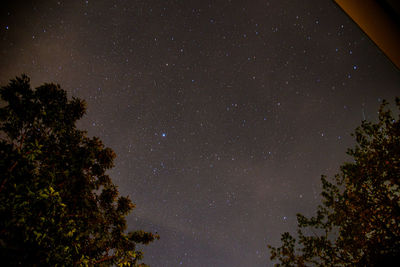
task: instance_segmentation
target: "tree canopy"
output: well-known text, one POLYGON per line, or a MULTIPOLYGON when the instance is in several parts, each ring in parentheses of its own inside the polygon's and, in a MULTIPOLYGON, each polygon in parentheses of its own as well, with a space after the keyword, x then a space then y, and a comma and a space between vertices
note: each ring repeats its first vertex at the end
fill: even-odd
MULTIPOLYGON (((298 213, 298 235, 297 239, 288 233, 282 235, 282 245, 278 247, 269 246, 271 254, 271 260, 278 261, 277 266, 396 266, 400 261, 400 126, 399 117, 395 118, 388 106, 384 100, 379 110, 379 121, 375 123, 365 121, 358 127, 353 135, 357 141, 355 147, 347 152, 354 160, 342 165, 339 173, 331 180, 322 175, 322 204, 318 207, 316 216, 309 218, 298 213)), ((400 111, 400 100, 396 98, 396 106, 400 111)))
POLYGON ((147 244, 159 236, 142 230, 126 233, 126 216, 134 207, 129 197, 119 196, 117 188, 105 172, 112 167, 115 154, 111 149, 104 146, 99 138, 86 136, 86 132, 78 129, 75 124, 85 113, 85 102, 77 98, 68 99, 65 90, 54 84, 45 84, 33 90, 30 85, 30 79, 25 75, 21 75, 0 89, 1 102, 0 107, 0 253, 4 265, 43 266, 93 266, 109 266, 113 265, 128 266, 138 266, 144 254, 136 248, 137 243, 147 244))

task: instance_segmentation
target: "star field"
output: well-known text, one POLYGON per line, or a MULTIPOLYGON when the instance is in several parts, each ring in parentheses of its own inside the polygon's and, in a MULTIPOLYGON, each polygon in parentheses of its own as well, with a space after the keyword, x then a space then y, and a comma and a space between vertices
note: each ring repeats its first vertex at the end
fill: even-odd
POLYGON ((154 266, 270 266, 267 244, 278 245, 282 231, 296 231, 296 212, 312 215, 319 202, 320 174, 333 175, 347 158, 344 151, 354 143, 350 134, 363 119, 374 120, 379 103, 384 99, 391 101, 400 90, 400 72, 350 19, 331 1, 260 1, 209 0, 61 1, 9 1, 1 8, 0 33, 0 83, 5 86, 9 79, 24 72, 30 76, 35 87, 45 82, 59 83, 70 95, 85 99, 88 104, 87 114, 79 123, 79 127, 88 130, 89 135, 98 136, 117 153, 116 166, 110 172, 122 195, 130 195, 137 207, 128 218, 130 229, 142 229, 160 233, 161 239, 144 248, 144 262, 154 266))

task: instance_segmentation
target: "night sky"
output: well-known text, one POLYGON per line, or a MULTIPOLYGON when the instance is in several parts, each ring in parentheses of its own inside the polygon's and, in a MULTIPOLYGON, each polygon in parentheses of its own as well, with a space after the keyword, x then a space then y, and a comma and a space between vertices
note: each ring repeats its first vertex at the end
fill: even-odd
POLYGON ((0 83, 5 86, 12 77, 25 73, 31 77, 33 87, 48 82, 59 83, 69 94, 87 100, 88 106, 87 114, 79 123, 79 128, 87 130, 90 136, 98 136, 118 154, 110 174, 122 195, 130 195, 137 207, 128 218, 129 229, 141 229, 160 233, 161 239, 144 248, 145 262, 153 266, 270 266, 267 244, 278 245, 281 232, 296 230, 296 213, 313 214, 320 199, 320 174, 333 175, 347 158, 345 151, 355 143, 350 135, 363 119, 375 120, 377 109, 383 98, 393 102, 395 94, 400 95, 400 72, 334 2, 329 0, 291 0, 211 1, 207 0, 61 1, 6 1, 1 5, 0 34, 0 83))

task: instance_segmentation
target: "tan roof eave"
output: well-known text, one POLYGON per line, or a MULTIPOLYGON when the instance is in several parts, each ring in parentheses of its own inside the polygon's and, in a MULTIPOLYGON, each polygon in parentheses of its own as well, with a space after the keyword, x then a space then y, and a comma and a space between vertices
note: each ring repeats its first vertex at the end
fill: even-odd
POLYGON ((335 0, 335 1, 369 37, 386 55, 400 70, 400 28, 390 16, 386 14, 383 8, 374 0, 335 0))

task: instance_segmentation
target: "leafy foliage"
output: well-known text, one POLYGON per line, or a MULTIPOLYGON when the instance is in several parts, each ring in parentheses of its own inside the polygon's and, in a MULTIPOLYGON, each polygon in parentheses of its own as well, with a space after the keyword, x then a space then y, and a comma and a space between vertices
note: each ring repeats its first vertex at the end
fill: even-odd
MULTIPOLYGON (((322 194, 323 202, 318 208, 316 216, 309 219, 298 213, 298 241, 287 232, 282 235, 282 246, 277 248, 269 246, 271 254, 271 259, 280 262, 275 266, 395 266, 400 260, 400 125, 399 118, 395 120, 385 101, 384 101, 379 110, 379 122, 375 124, 370 122, 363 121, 361 127, 357 128, 354 135, 358 144, 353 149, 349 149, 348 154, 353 157, 354 161, 341 166, 340 173, 335 176, 331 182, 326 177, 322 177, 323 190, 322 194)), ((396 98, 396 106, 400 109, 400 99, 396 98)))
POLYGON ((147 244, 159 236, 141 231, 126 233, 126 215, 135 207, 128 197, 118 196, 117 188, 105 172, 113 166, 114 153, 110 148, 106 148, 98 138, 88 138, 85 132, 77 129, 75 124, 85 113, 85 102, 77 98, 67 99, 66 93, 59 85, 45 84, 32 91, 28 76, 22 75, 0 89, 0 95, 3 102, 0 109, 0 253, 4 265, 49 265, 90 266, 94 265, 107 266, 115 265, 128 266, 138 266, 143 253, 135 248, 137 243, 147 244))

